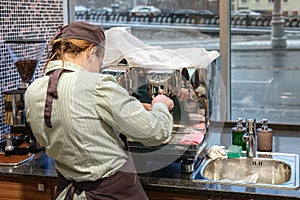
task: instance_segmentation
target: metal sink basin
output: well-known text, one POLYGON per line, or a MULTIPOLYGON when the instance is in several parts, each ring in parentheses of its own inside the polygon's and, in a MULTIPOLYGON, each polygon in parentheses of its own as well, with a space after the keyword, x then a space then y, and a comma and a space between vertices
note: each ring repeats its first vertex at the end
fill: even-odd
POLYGON ((274 153, 269 153, 257 152, 257 156, 254 158, 250 158, 242 157, 238 159, 219 159, 215 160, 209 159, 204 159, 196 169, 193 175, 193 181, 199 181, 213 182, 215 183, 237 185, 266 187, 270 188, 295 189, 299 188, 299 156, 296 154, 274 153))

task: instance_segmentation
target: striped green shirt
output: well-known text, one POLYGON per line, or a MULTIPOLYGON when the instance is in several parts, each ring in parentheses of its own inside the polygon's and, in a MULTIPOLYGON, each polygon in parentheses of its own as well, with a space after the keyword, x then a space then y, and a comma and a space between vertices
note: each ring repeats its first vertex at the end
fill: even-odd
MULTIPOLYGON (((133 97, 131 97, 125 89, 118 85, 114 77, 98 73, 91 73, 81 67, 69 62, 64 62, 64 68, 72 71, 61 75, 58 86, 58 99, 53 99, 51 118, 52 128, 47 127, 44 120, 44 113, 46 94, 48 84, 49 76, 44 76, 34 81, 27 89, 25 101, 27 120, 38 142, 46 149, 46 153, 56 161, 56 169, 69 180, 81 181, 94 180, 112 175, 125 163, 127 157, 123 150, 117 133, 122 133, 133 140, 138 141, 146 145, 159 145, 169 137, 172 129, 172 118, 166 105, 162 103, 153 104, 152 111, 146 111, 141 103, 133 97)), ((45 73, 62 67, 62 61, 51 61, 48 65, 45 73)))

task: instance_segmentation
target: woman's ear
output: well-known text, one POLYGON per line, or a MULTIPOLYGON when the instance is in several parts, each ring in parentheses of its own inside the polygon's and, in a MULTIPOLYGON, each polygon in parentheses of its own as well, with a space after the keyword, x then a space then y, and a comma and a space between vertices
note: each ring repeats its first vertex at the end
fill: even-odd
POLYGON ((88 58, 92 57, 96 52, 97 48, 95 46, 91 46, 86 50, 87 56, 88 58))
POLYGON ((92 48, 91 50, 91 54, 95 54, 96 52, 96 48, 92 48))

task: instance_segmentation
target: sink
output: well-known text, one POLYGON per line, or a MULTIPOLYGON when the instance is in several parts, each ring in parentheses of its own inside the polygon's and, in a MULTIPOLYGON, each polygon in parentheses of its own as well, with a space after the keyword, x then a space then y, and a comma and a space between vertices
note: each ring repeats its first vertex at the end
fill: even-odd
POLYGON ((272 152, 268 153, 264 152, 257 152, 256 157, 252 158, 242 157, 237 159, 233 158, 218 159, 214 160, 206 158, 196 167, 193 176, 193 181, 213 182, 214 183, 248 186, 267 187, 267 188, 286 189, 299 189, 299 155, 295 154, 279 153, 272 152))

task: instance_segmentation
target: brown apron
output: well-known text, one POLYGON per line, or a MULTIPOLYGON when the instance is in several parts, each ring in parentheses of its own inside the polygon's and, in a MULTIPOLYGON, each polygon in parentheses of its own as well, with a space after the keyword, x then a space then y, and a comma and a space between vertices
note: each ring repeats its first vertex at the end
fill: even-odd
POLYGON ((88 200, 149 200, 138 178, 137 177, 136 173, 129 173, 124 170, 130 164, 129 160, 125 165, 120 168, 116 173, 111 176, 106 178, 102 178, 95 181, 90 181, 80 182, 70 181, 66 179, 58 172, 58 184, 56 194, 56 199, 62 191, 70 184, 72 185, 66 195, 64 200, 71 200, 74 198, 74 194, 80 195, 84 191, 87 199, 88 200))

